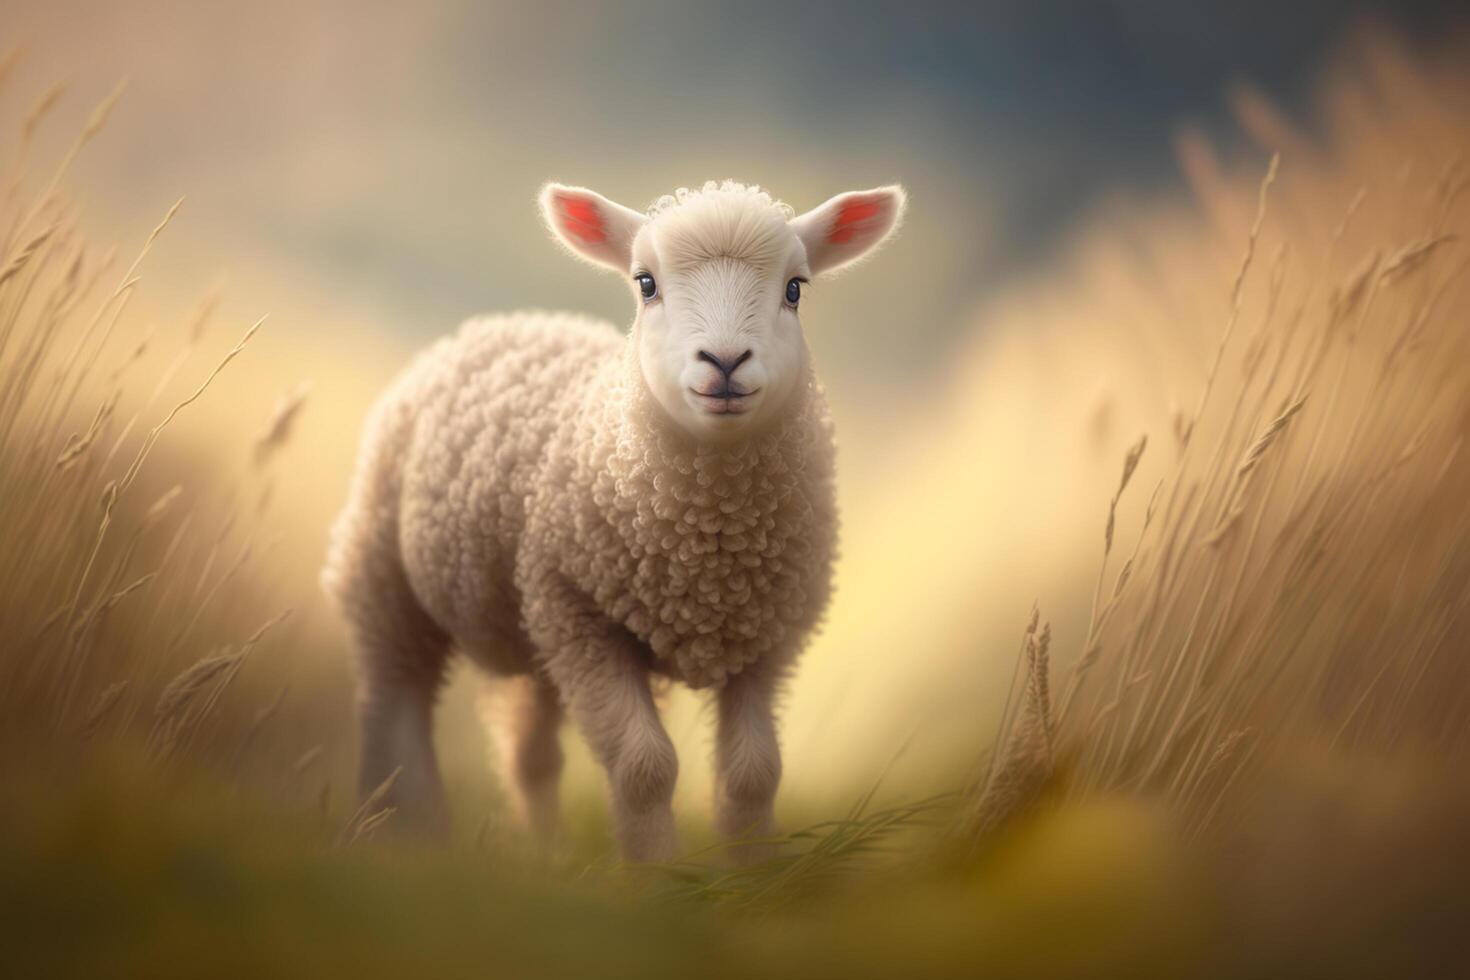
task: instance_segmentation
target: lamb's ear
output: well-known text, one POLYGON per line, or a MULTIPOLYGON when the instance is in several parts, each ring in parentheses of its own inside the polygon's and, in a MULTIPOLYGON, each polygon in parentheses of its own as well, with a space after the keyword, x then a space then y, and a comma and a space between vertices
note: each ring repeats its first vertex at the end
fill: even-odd
POLYGON ((632 243, 638 231, 647 219, 643 214, 618 204, 588 189, 549 182, 541 191, 540 202, 543 218, 557 239, 575 254, 591 262, 626 273, 630 268, 632 243))
POLYGON ((891 185, 869 190, 844 193, 832 198, 818 207, 793 219, 791 225, 805 245, 809 265, 813 275, 834 271, 855 261, 870 253, 895 231, 900 223, 906 206, 906 195, 901 186, 891 185))

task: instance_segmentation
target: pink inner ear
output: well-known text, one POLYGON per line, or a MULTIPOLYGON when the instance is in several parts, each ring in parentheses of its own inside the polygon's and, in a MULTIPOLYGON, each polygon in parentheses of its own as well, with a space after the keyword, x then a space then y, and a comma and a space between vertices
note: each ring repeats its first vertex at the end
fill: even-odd
POLYGON ((599 210, 593 202, 587 199, 567 194, 556 194, 556 202, 562 222, 563 230, 588 245, 602 244, 607 237, 599 210))
POLYGON ((882 207, 881 202, 875 199, 858 198, 843 204, 828 236, 829 243, 838 244, 848 243, 862 230, 868 221, 878 215, 882 207))

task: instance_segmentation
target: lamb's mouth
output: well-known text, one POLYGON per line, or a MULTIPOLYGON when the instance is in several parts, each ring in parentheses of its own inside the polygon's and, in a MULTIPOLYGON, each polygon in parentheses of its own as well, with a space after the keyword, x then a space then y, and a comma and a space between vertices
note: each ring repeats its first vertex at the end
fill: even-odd
POLYGON ((745 392, 738 392, 729 388, 719 391, 708 393, 691 388, 689 390, 703 410, 710 414, 719 415, 732 415, 744 413, 750 409, 760 388, 745 392))

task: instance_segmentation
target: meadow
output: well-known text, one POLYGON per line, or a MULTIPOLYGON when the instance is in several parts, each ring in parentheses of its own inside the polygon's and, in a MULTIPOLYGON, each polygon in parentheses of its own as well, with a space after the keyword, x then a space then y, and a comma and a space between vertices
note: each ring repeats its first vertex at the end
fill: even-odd
MULTIPOLYGON (((1107 203, 1036 276, 983 303, 948 376, 908 408, 903 487, 883 485, 871 456, 845 469, 843 598, 815 654, 823 678, 842 667, 832 652, 888 642, 945 651, 923 662, 993 696, 912 741, 876 737, 859 749, 822 705, 844 694, 877 705, 884 675, 793 698, 789 711, 802 758, 855 776, 783 787, 781 856, 755 869, 730 870, 697 804, 681 809, 688 858, 664 868, 626 868, 613 859, 595 770, 573 766, 566 845, 550 861, 535 857, 503 815, 461 682, 442 728, 457 824, 450 844, 432 848, 394 835, 392 810, 353 797, 352 670, 338 629, 313 588, 317 513, 297 501, 315 457, 300 428, 316 412, 343 418, 279 356, 253 368, 269 385, 230 386, 273 328, 266 310, 232 323, 209 286, 183 321, 159 326, 137 298, 188 201, 115 250, 91 243, 72 164, 106 133, 115 91, 55 159, 35 150, 62 90, 39 93, 5 134, 0 230, 0 925, 10 975, 491 975, 1113 976, 1451 975, 1470 970, 1466 758, 1470 745, 1470 330, 1470 75, 1449 49, 1430 56, 1379 39, 1326 78, 1308 126, 1247 87, 1232 96, 1242 140, 1227 154, 1185 130, 1177 153, 1191 194, 1107 203), (1051 570, 1035 607, 996 610, 988 597, 1016 562, 1051 570)), ((893 688, 894 705, 922 706, 926 687, 893 688)), ((697 702, 675 702, 681 730, 702 720, 697 702)))

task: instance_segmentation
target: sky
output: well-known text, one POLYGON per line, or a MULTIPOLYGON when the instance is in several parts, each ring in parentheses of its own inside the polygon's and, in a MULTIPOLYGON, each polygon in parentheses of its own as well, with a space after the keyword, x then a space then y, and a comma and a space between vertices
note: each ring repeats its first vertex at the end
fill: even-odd
POLYGON ((836 299, 811 311, 833 371, 900 388, 940 366, 976 303, 1044 258, 1075 222, 1106 196, 1176 185, 1171 141, 1181 125, 1196 126, 1230 146, 1226 91, 1247 79, 1289 107, 1305 98, 1315 74, 1351 25, 1373 16, 1413 36, 1440 33, 1466 19, 1458 3, 1228 2, 1013 0, 952 4, 666 2, 537 4, 443 2, 402 5, 336 2, 243 4, 10 0, 7 33, 26 48, 19 80, 0 105, 12 117, 23 109, 18 94, 69 81, 58 115, 76 121, 121 77, 130 80, 124 103, 78 175, 118 236, 150 224, 176 197, 187 194, 180 275, 201 282, 228 265, 235 286, 291 298, 312 293, 372 330, 420 343, 476 311, 530 306, 587 308, 623 324, 630 314, 623 286, 587 275, 546 245, 532 204, 538 184, 553 178, 587 185, 637 207, 678 186, 726 176, 764 185, 802 211, 845 189, 901 180, 911 191, 910 225, 882 275, 832 287, 836 299))

